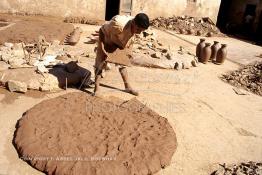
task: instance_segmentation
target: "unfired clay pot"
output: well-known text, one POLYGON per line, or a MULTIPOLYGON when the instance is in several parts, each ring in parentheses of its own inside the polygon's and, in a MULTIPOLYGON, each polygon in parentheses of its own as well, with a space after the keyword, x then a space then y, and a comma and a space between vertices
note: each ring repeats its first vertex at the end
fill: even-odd
POLYGON ((196 49, 196 55, 199 61, 200 61, 201 51, 205 46, 205 39, 203 38, 201 39, 200 40, 200 41, 197 46, 196 49))
POLYGON ((201 57, 200 62, 204 63, 205 64, 208 62, 211 56, 211 46, 210 48, 211 44, 210 43, 206 43, 205 46, 201 52, 201 57))
POLYGON ((69 38, 68 41, 68 42, 70 45, 74 45, 78 43, 80 39, 80 34, 81 36, 82 31, 78 26, 72 33, 69 38))
POLYGON ((216 63, 219 64, 223 64, 225 60, 227 57, 227 44, 222 44, 222 47, 218 50, 216 59, 216 63))
POLYGON ((211 55, 211 61, 215 61, 216 59, 217 53, 220 47, 219 42, 218 41, 214 41, 214 43, 211 47, 211 52, 212 50, 211 55))

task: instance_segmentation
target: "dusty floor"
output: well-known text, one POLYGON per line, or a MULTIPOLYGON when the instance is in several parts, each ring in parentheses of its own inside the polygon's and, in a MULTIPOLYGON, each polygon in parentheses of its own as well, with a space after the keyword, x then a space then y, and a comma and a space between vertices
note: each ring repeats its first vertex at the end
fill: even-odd
MULTIPOLYGON (((262 161, 262 97, 252 94, 244 96, 240 96, 235 93, 230 85, 223 82, 218 78, 222 73, 239 68, 237 64, 227 61, 224 65, 220 66, 211 63, 206 65, 200 64, 199 67, 180 71, 169 70, 151 69, 139 67, 132 67, 128 69, 133 87, 140 91, 139 100, 156 111, 161 115, 167 118, 176 133, 178 142, 178 148, 172 159, 172 165, 161 171, 158 175, 192 175, 190 174, 204 175, 212 173, 218 167, 218 163, 236 163, 244 161, 262 161)), ((17 153, 12 143, 13 135, 15 128, 15 124, 25 111, 42 101, 68 92, 77 91, 72 89, 58 93, 47 94, 43 97, 33 97, 22 95, 15 99, 8 102, 3 99, 8 99, 9 93, 0 92, 0 131, 1 135, 0 140, 0 174, 25 175, 37 175, 41 173, 33 169, 26 163, 18 158, 17 153)), ((124 99, 131 99, 133 96, 118 90, 123 88, 123 84, 119 73, 113 68, 103 80, 103 84, 108 87, 103 87, 102 90, 106 96, 115 96, 124 99)), ((173 47, 183 46, 193 51, 193 45, 167 33, 157 31, 159 39, 173 47)), ((93 51, 93 46, 82 44, 86 39, 85 37, 98 27, 83 25, 78 25, 83 27, 84 33, 78 46, 83 47, 90 51, 93 51)), ((233 59, 241 59, 246 54, 245 50, 238 49, 228 55, 233 59), (230 54, 235 56, 232 58, 230 54)), ((91 58, 82 59, 81 65, 91 70, 94 62, 92 54, 91 58)), ((232 44, 235 48, 243 48, 248 46, 251 50, 252 56, 256 53, 258 47, 243 42, 243 46, 232 44)), ((230 42, 241 43, 233 39, 227 38, 230 42)), ((192 42, 199 40, 197 39, 186 38, 192 42)))

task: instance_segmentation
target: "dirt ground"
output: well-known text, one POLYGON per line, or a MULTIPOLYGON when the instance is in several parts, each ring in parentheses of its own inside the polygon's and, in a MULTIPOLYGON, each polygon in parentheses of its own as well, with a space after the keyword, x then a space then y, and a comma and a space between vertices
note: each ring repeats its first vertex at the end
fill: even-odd
MULTIPOLYGON (((249 95, 241 96, 235 93, 232 86, 222 81, 218 77, 223 73, 238 69, 239 65, 227 60, 225 64, 220 66, 210 63, 206 65, 201 64, 197 67, 192 69, 179 71, 171 70, 152 69, 140 67, 132 67, 128 69, 130 80, 134 88, 140 92, 139 101, 151 108, 162 116, 167 118, 176 133, 178 145, 177 150, 173 156, 171 165, 156 175, 192 175, 190 174, 203 175, 210 174, 217 169, 219 163, 225 163, 229 164, 247 161, 262 161, 262 97, 249 93, 249 95)), ((17 98, 7 102, 5 99, 9 99, 10 94, 5 91, 0 91, 0 131, 1 135, 0 140, 0 174, 12 174, 37 175, 42 173, 34 169, 19 158, 12 142, 16 121, 21 118, 24 112, 45 99, 49 99, 65 93, 79 91, 74 89, 69 90, 37 97, 31 97, 26 94, 17 96, 17 98)), ((133 96, 125 93, 120 90, 124 87, 119 72, 113 67, 102 81, 103 85, 102 90, 106 97, 115 96, 125 100, 130 100, 133 96)), ((195 46, 187 42, 182 39, 161 31, 156 31, 160 40, 171 47, 178 48, 182 46, 193 51, 195 46)), ((86 40, 86 37, 99 26, 80 25, 84 31, 79 44, 75 47, 86 47, 86 50, 92 52, 94 46, 83 44, 86 40)), ((82 58, 80 65, 92 71, 92 67, 94 63, 93 55, 91 58, 82 58)), ((245 43, 239 47, 248 46, 250 48, 249 52, 256 51, 258 47, 245 43)), ((236 59, 245 53, 245 50, 234 52, 234 59, 236 59)), ((197 41, 198 38, 194 39, 186 38, 191 42, 197 41)), ((236 39, 226 38, 230 42, 236 39)), ((92 89, 87 89, 87 91, 92 91, 92 89)), ((235 48, 240 46, 234 45, 235 48)))
POLYGON ((51 17, 37 16, 22 16, 16 15, 0 14, 0 22, 3 22, 2 21, 11 23, 10 27, 6 28, 7 29, 3 30, 2 31, 0 27, 0 45, 6 42, 16 43, 22 41, 26 43, 34 43, 38 41, 39 34, 40 35, 46 36, 45 37, 48 42, 52 42, 54 40, 64 41, 65 37, 73 31, 73 25, 69 24, 63 23, 63 19, 59 19, 51 17))

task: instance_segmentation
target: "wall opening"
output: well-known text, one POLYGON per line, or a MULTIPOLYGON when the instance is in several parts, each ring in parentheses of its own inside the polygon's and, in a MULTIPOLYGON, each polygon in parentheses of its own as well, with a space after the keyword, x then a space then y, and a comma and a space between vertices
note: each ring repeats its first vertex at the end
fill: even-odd
POLYGON ((252 42, 257 40, 259 35, 261 35, 261 30, 259 26, 259 17, 260 13, 258 9, 260 9, 259 3, 250 4, 250 1, 246 0, 241 1, 235 0, 221 0, 221 3, 217 21, 217 25, 220 30, 224 33, 228 34, 241 39, 252 41, 252 42))
POLYGON ((256 34, 257 38, 256 36, 256 42, 258 45, 262 45, 262 10, 260 13, 258 26, 257 29, 256 34))
POLYGON ((114 16, 119 14, 120 0, 106 0, 106 13, 105 20, 107 20, 108 21, 112 19, 113 16, 114 18, 114 16))
POLYGON ((251 37, 254 32, 253 28, 254 22, 256 15, 256 7, 258 6, 251 4, 247 4, 245 10, 242 22, 243 26, 242 32, 244 36, 251 37))
POLYGON ((230 8, 232 4, 232 0, 221 0, 221 3, 218 15, 217 24, 218 28, 223 32, 225 32, 228 22, 228 19, 230 8))

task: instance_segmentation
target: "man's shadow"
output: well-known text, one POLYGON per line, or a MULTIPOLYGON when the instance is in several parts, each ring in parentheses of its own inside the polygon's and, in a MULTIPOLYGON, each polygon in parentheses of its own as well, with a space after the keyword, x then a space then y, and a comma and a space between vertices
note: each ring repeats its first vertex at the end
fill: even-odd
POLYGON ((58 65, 49 70, 49 72, 48 73, 56 77, 58 81, 58 84, 59 88, 63 89, 72 88, 80 90, 85 92, 89 94, 92 94, 92 92, 87 90, 83 88, 87 86, 85 85, 89 83, 91 84, 92 83, 91 78, 91 71, 85 68, 78 65, 77 62, 78 61, 72 61, 67 64, 59 65, 58 65))

